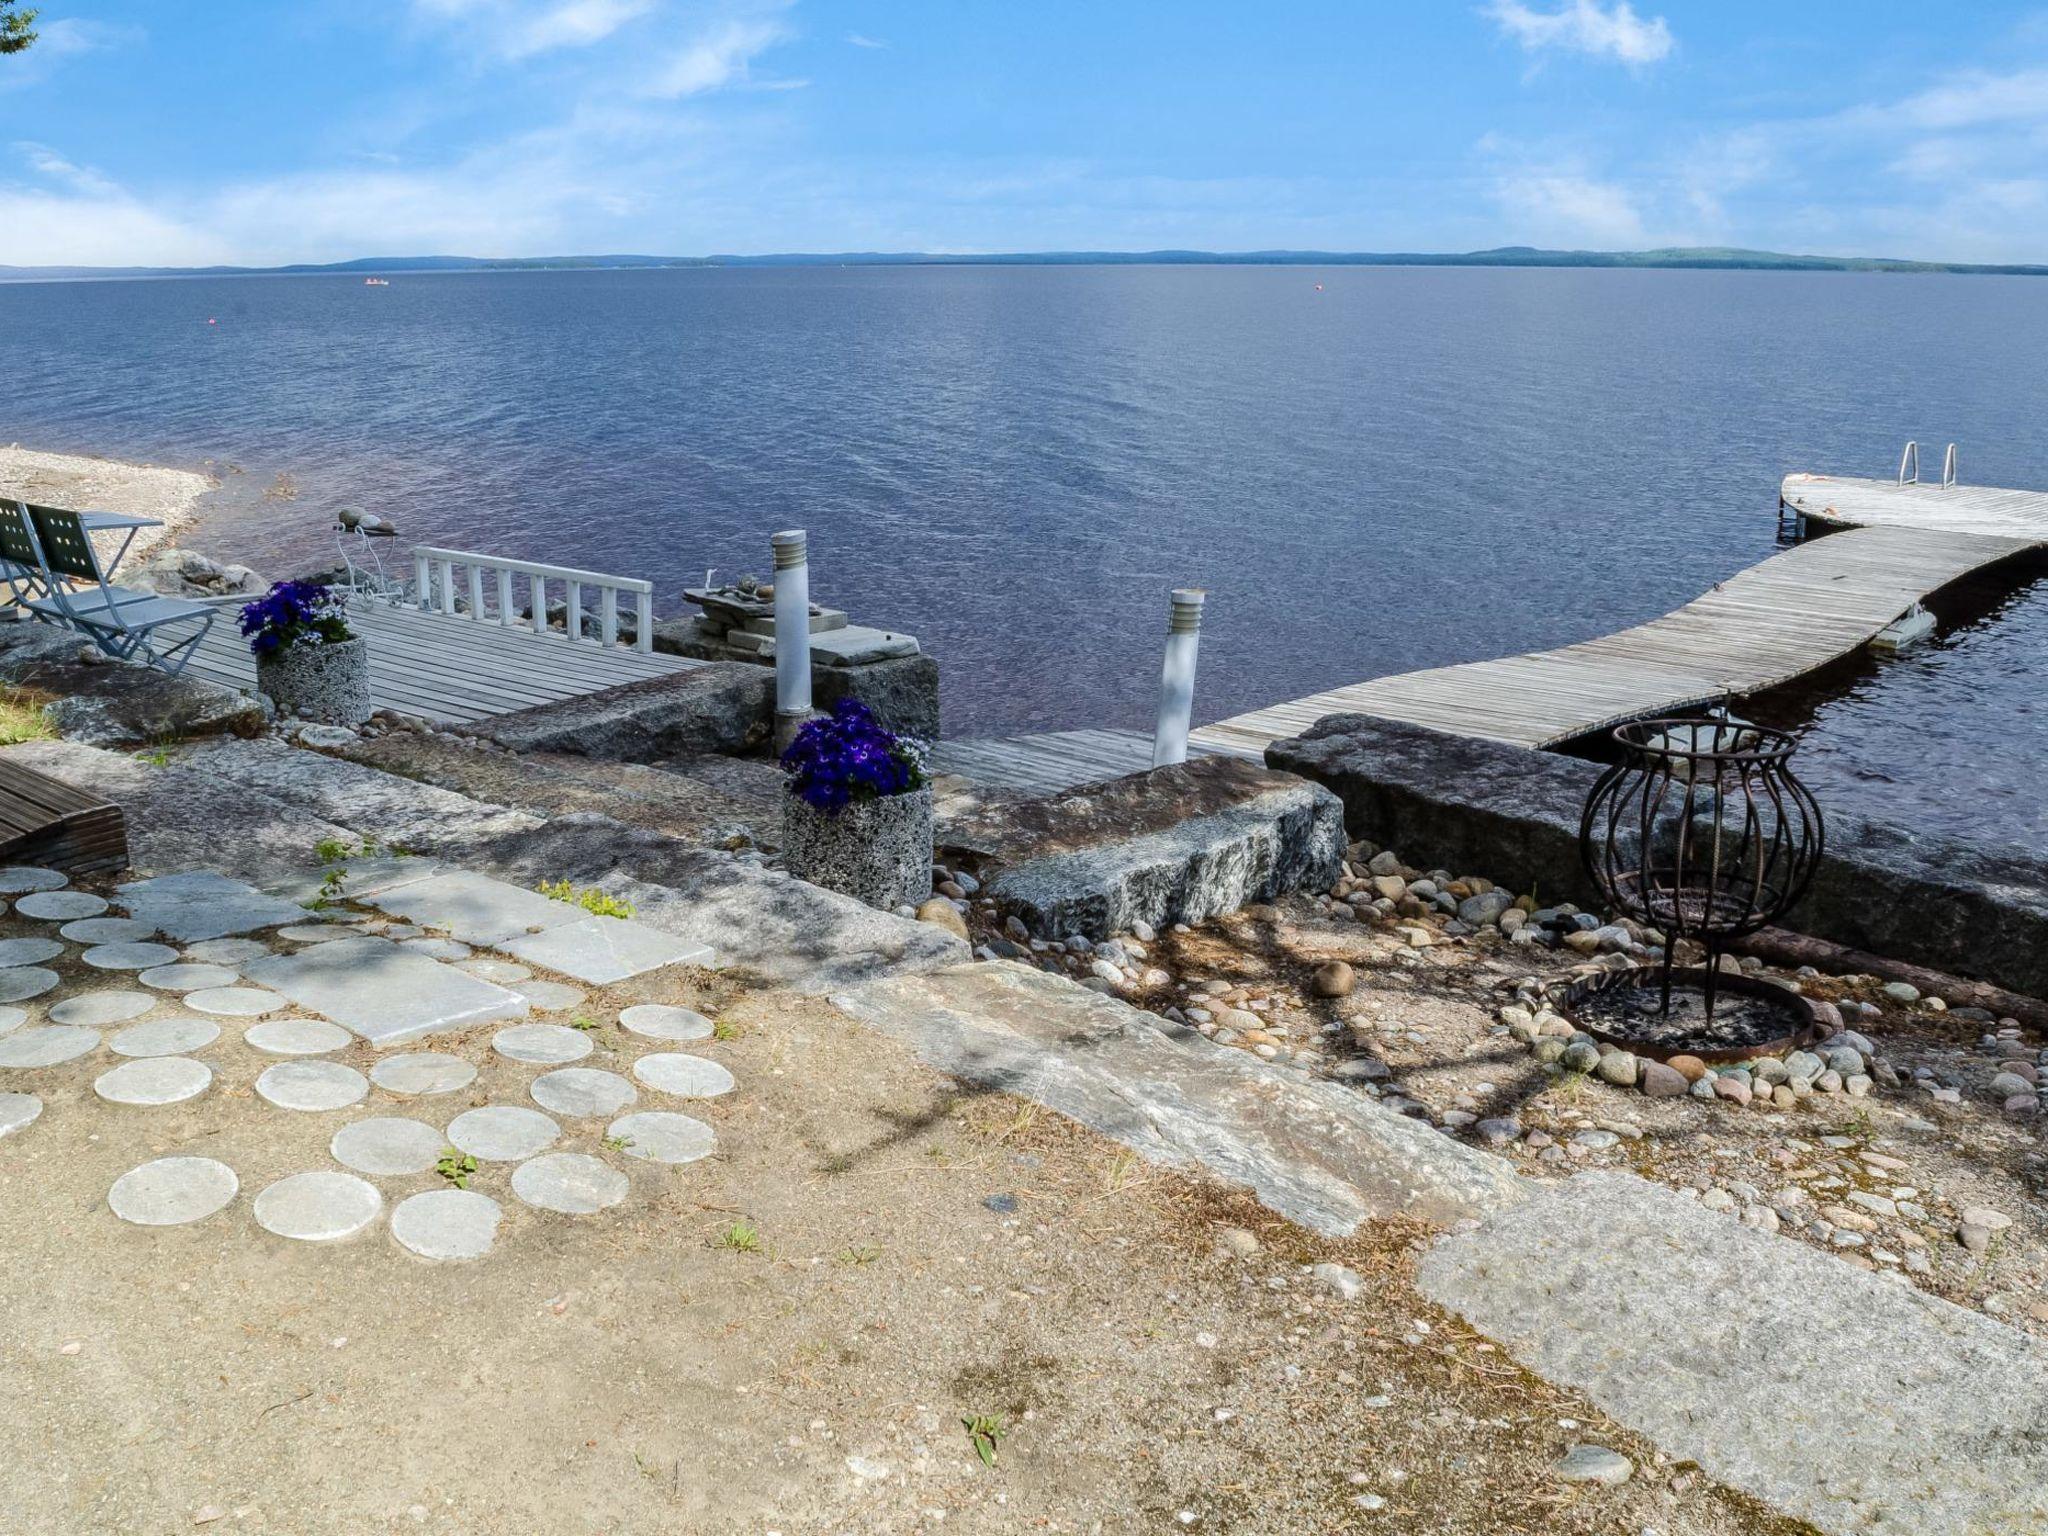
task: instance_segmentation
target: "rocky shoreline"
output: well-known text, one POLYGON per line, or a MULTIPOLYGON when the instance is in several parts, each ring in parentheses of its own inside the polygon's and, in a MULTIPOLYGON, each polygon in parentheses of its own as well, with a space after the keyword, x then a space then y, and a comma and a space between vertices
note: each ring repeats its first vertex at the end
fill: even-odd
POLYGON ((195 529, 201 519, 201 501, 220 487, 217 478, 199 471, 81 455, 46 452, 15 444, 0 446, 0 495, 78 510, 99 510, 160 519, 162 527, 141 529, 130 547, 130 558, 144 555, 195 529))

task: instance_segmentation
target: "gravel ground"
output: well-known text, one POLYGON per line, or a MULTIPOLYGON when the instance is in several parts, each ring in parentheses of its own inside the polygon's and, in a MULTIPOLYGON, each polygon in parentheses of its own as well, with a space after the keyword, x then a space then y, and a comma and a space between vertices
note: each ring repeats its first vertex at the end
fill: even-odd
POLYGON ((213 477, 191 470, 126 463, 107 459, 45 452, 8 444, 0 447, 0 495, 76 510, 107 511, 162 519, 164 527, 139 530, 129 552, 130 560, 173 538, 196 521, 200 499, 218 487, 213 477))

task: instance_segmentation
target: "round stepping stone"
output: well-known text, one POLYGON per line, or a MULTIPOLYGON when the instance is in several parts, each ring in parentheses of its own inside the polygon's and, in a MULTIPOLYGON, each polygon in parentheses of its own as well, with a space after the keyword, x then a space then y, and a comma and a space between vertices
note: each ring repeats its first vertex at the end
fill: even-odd
POLYGON ((515 987, 515 991, 526 997, 533 1007, 543 1012, 563 1011, 577 1007, 585 1000, 587 993, 577 988, 561 983, 540 980, 525 982, 515 987))
POLYGON ((220 1027, 209 1020, 189 1017, 177 1017, 133 1025, 117 1033, 107 1042, 110 1050, 117 1055, 136 1058, 176 1056, 201 1049, 219 1037, 220 1027))
POLYGON ((239 1187, 235 1172, 218 1161, 205 1157, 182 1156, 159 1159, 139 1166, 118 1178, 108 1193, 108 1206, 117 1217, 134 1224, 150 1226, 176 1225, 200 1220, 221 1210, 235 1197, 239 1187))
POLYGON ((419 1052, 390 1057, 377 1063, 369 1072, 373 1083, 389 1092, 404 1096, 428 1096, 458 1091, 473 1082, 478 1074, 475 1066, 459 1057, 437 1052, 419 1052))
POLYGON ((6 1035, 19 1028, 25 1023, 29 1015, 26 1010, 10 1005, 0 1005, 0 1035, 6 1035))
POLYGON ((408 1118, 380 1117, 353 1122, 336 1132, 329 1147, 336 1160, 359 1173, 387 1177, 423 1173, 435 1167, 448 1144, 444 1134, 433 1126, 408 1118))
POLYGON ((594 1046, 586 1033, 559 1025, 540 1024, 510 1027, 497 1033, 492 1042, 494 1051, 512 1060, 536 1064, 557 1065, 572 1062, 590 1054, 594 1046))
POLYGON ((0 870, 0 894, 10 895, 61 889, 69 884, 68 877, 57 871, 35 867, 11 866, 0 870))
POLYGON ((275 931, 279 937, 301 943, 321 943, 359 936, 357 931, 349 928, 328 924, 315 925, 301 924, 281 928, 275 931))
POLYGON ((36 966, 22 966, 0 970, 0 1003, 13 1003, 28 1000, 46 993, 59 984, 60 978, 53 972, 36 966))
POLYGON ((13 967, 32 966, 62 954, 66 948, 60 940, 42 937, 25 937, 0 940, 0 967, 13 967))
POLYGON ((690 1163, 709 1155, 715 1146, 715 1134, 709 1125, 684 1114, 657 1111, 631 1114, 612 1122, 607 1131, 607 1141, 619 1144, 627 1155, 646 1160, 672 1164, 690 1163))
POLYGON ((535 1102, 551 1113, 572 1118, 614 1115, 637 1100, 638 1094, 632 1083, 618 1074, 603 1070, 571 1067, 546 1073, 535 1079, 529 1090, 535 1102))
POLYGON ((0 1139, 25 1128, 39 1117, 43 1108, 42 1101, 34 1095, 5 1092, 0 1094, 0 1139))
POLYGON ((138 1017, 161 1005, 163 1000, 149 994, 122 990, 110 990, 83 994, 51 1005, 47 1014, 52 1023, 102 1027, 138 1017))
POLYGON ((99 1045, 101 1037, 97 1030, 75 1026, 54 1025, 18 1031, 0 1039, 0 1068, 36 1068, 52 1066, 76 1059, 89 1053, 99 1045))
POLYGON ((485 1106, 459 1115, 447 1128, 448 1141, 458 1149, 485 1161, 522 1161, 548 1148, 561 1133, 556 1122, 540 1112, 514 1106, 485 1106))
POLYGON ((179 959, 179 951, 161 943, 137 941, 99 945, 86 949, 81 957, 86 965, 99 969, 139 971, 168 964, 179 959))
POLYGON ((283 1109, 313 1112, 336 1110, 358 1102, 368 1093, 368 1080, 357 1070, 337 1063, 306 1060, 281 1062, 266 1069, 256 1081, 255 1090, 265 1100, 283 1109))
POLYGON ((489 956, 477 956, 459 963, 458 968, 482 979, 500 985, 509 985, 531 979, 534 973, 523 965, 489 956))
POLYGON ((272 953, 267 946, 256 940, 241 938, 223 938, 204 941, 188 946, 184 952, 184 960, 236 968, 272 953))
POLYGON ((470 958, 473 952, 469 946, 451 939, 439 938, 424 938, 401 941, 400 948, 438 961, 460 961, 470 958))
POLYGON ((327 1022, 301 1019, 287 1019, 260 1023, 244 1032, 244 1041, 255 1049, 272 1055, 295 1056, 319 1055, 339 1049, 349 1044, 355 1037, 342 1027, 327 1022))
POLYGON ((710 1038, 714 1033, 714 1023, 701 1013, 683 1007, 657 1004, 641 1004, 626 1008, 619 1015, 619 1022, 628 1032, 646 1038, 679 1042, 690 1042, 710 1038))
POLYGON ((557 1153, 537 1157, 521 1164, 513 1173, 511 1183, 515 1196, 534 1208, 573 1215, 591 1214, 622 1202, 630 1191, 629 1178, 595 1157, 578 1153, 557 1153))
POLYGON ((254 1017, 286 1006, 286 998, 266 990, 243 986, 227 986, 197 990, 184 995, 186 1006, 214 1015, 237 1017, 254 1017))
POLYGON ((410 1197, 395 1207, 390 1220, 391 1235, 407 1250, 423 1258, 448 1261, 480 1258, 491 1249, 503 1213, 495 1201, 474 1190, 447 1189, 427 1191, 410 1197))
POLYGON ((373 1185, 353 1175, 323 1170, 288 1176, 268 1186, 255 1197, 252 1207, 257 1224, 276 1235, 307 1242, 330 1242, 350 1237, 371 1225, 382 1211, 383 1197, 373 1185))
POLYGON ((63 890, 38 892, 21 897, 15 904, 15 911, 22 916, 40 920, 65 922, 99 917, 109 909, 105 899, 87 892, 63 890))
POLYGON ((212 1081, 212 1070, 203 1063, 179 1056, 156 1056, 124 1063, 101 1075, 94 1083, 95 1094, 111 1103, 143 1107, 155 1107, 187 1101, 203 1093, 212 1081))
POLYGON ((641 1083, 660 1092, 683 1097, 715 1097, 731 1092, 736 1085, 732 1074, 718 1062, 685 1053, 655 1053, 640 1058, 633 1066, 633 1074, 641 1083))
POLYGON ((154 925, 137 919, 117 917, 94 917, 66 923, 57 931, 62 938, 81 944, 100 945, 148 940, 159 931, 154 925))
POLYGON ((143 971, 138 978, 144 984, 162 990, 184 992, 206 989, 230 987, 240 979, 235 971, 226 967, 210 964, 180 962, 143 971))

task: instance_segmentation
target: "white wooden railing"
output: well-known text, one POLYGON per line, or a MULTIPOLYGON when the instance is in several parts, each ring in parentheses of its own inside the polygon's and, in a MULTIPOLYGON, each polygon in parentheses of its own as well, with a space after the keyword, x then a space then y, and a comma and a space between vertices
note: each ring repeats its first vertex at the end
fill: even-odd
POLYGON ((619 610, 622 593, 632 599, 635 622, 633 649, 651 653, 653 636, 652 585, 648 581, 584 570, 435 547, 417 547, 413 550, 419 609, 458 615, 465 597, 469 620, 511 627, 528 623, 535 634, 548 636, 548 586, 559 581, 565 589, 567 639, 610 647, 619 646, 619 610), (597 590, 597 634, 586 633, 585 589, 597 590), (515 602, 515 576, 525 577, 528 613, 523 615, 515 602), (458 597, 456 568, 464 570, 465 588, 458 597))

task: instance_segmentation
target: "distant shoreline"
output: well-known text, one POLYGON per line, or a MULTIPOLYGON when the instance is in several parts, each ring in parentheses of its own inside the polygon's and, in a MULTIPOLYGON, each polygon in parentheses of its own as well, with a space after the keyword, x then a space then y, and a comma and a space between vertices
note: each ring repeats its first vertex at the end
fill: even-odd
POLYGON ((1548 250, 1526 246, 1462 253, 1385 253, 1275 250, 1242 252, 1159 250, 1142 252, 1072 251, 972 254, 858 252, 699 256, 589 255, 506 258, 483 258, 439 255, 369 257, 331 263, 270 266, 160 267, 0 266, 0 282, 98 281, 213 277, 408 275, 495 272, 698 270, 808 267, 1227 266, 1644 270, 2048 276, 2048 264, 1935 262, 1888 258, 1803 255, 1729 248, 1676 248, 1615 252, 1548 250))

